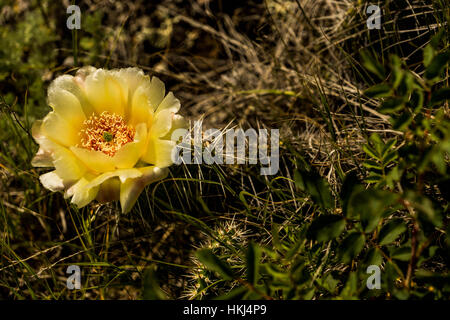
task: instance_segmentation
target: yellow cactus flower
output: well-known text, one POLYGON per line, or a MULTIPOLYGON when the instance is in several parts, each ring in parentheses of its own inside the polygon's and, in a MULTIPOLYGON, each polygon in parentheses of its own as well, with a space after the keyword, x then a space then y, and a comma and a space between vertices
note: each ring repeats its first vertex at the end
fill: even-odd
POLYGON ((101 202, 120 200, 123 213, 130 211, 145 186, 166 177, 172 161, 171 153, 177 142, 171 140, 171 133, 178 128, 186 128, 186 122, 178 113, 181 104, 170 91, 166 96, 164 84, 157 78, 144 75, 142 70, 135 68, 108 70, 86 67, 79 70, 75 76, 65 75, 56 78, 51 84, 48 90, 48 103, 53 110, 46 115, 44 119, 35 122, 32 129, 32 135, 40 147, 31 164, 37 167, 54 167, 53 171, 41 175, 40 180, 44 187, 52 191, 64 191, 64 195, 79 207, 85 206, 95 199, 101 202))

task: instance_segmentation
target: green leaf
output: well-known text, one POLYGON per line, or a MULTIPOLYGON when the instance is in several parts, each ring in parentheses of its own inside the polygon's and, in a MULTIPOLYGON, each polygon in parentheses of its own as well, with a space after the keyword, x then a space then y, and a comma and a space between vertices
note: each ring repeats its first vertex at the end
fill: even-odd
POLYGON ((297 188, 306 193, 310 195, 313 201, 318 205, 323 208, 333 208, 334 204, 333 198, 328 182, 317 173, 313 172, 301 171, 299 170, 294 173, 294 178, 297 188))
POLYGON ((376 248, 371 248, 367 254, 366 257, 365 261, 366 265, 374 265, 381 266, 381 265, 383 261, 383 257, 379 250, 376 248))
POLYGON ((265 272, 271 276, 278 281, 281 282, 287 281, 289 278, 289 274, 287 273, 283 270, 279 270, 279 267, 275 265, 266 263, 266 264, 261 265, 264 267, 265 272))
POLYGON ((382 168, 378 162, 371 160, 367 160, 363 162, 363 166, 368 169, 375 169, 382 170, 382 168))
POLYGON ((283 247, 282 246, 279 237, 280 227, 278 224, 274 223, 272 225, 271 236, 272 234, 272 243, 274 247, 275 248, 279 250, 283 247))
POLYGON ((439 105, 450 99, 450 88, 446 87, 447 88, 442 88, 432 93, 431 99, 430 102, 431 106, 434 106, 439 105))
POLYGON ((359 191, 357 192, 364 190, 364 187, 360 184, 355 171, 352 171, 346 175, 340 192, 340 197, 342 204, 342 208, 344 216, 351 218, 353 218, 348 213, 348 204, 351 196, 354 192, 359 191))
POLYGON ((386 175, 385 179, 386 181, 386 185, 393 190, 395 182, 399 181, 403 172, 404 171, 400 170, 398 166, 394 166, 386 175))
POLYGON ((259 247, 253 243, 250 243, 249 247, 248 248, 246 256, 247 270, 247 281, 252 284, 255 285, 257 281, 258 277, 259 270, 259 263, 261 256, 261 252, 259 247))
POLYGON ((400 84, 404 76, 404 72, 401 68, 401 63, 402 65, 401 59, 397 56, 392 54, 391 58, 392 72, 393 76, 392 87, 395 90, 400 84))
POLYGON ((422 110, 424 103, 425 98, 424 95, 423 91, 419 91, 417 90, 412 93, 410 101, 411 106, 413 107, 414 113, 418 113, 422 110))
POLYGON ((399 97, 404 97, 406 98, 411 93, 413 89, 418 87, 417 83, 416 82, 415 77, 412 73, 408 71, 407 73, 406 71, 399 87, 397 88, 397 92, 399 97))
POLYGON ((366 145, 363 145, 363 151, 367 154, 374 159, 379 160, 380 160, 380 156, 376 150, 369 145, 368 144, 364 144, 366 145))
POLYGON ((347 281, 344 287, 341 292, 340 296, 345 299, 356 299, 355 294, 357 290, 358 284, 358 277, 356 271, 351 271, 347 279, 347 281))
MULTIPOLYGON (((418 269, 415 274, 416 278, 421 282, 428 283, 426 284, 431 284, 437 288, 442 287, 440 288, 445 287, 449 288, 450 284, 450 274, 448 273, 435 272, 428 270, 422 269, 418 269)), ((450 289, 447 289, 447 293, 448 291, 450 289)))
POLYGON ((94 48, 96 43, 96 40, 92 38, 88 37, 82 37, 80 40, 80 47, 85 50, 90 50, 94 48))
POLYGON ((389 244, 393 242, 403 233, 407 230, 407 228, 405 224, 402 220, 398 219, 390 222, 385 225, 381 230, 379 236, 380 241, 379 244, 381 245, 385 245, 389 244))
POLYGON ((394 259, 402 261, 409 261, 411 257, 411 247, 406 246, 404 247, 396 248, 392 250, 391 254, 391 258, 394 259))
POLYGON ((392 292, 396 287, 395 288, 396 279, 397 279, 403 275, 399 272, 399 269, 396 262, 391 259, 388 259, 384 265, 382 287, 388 287, 386 288, 388 292, 392 292))
POLYGON ((387 142, 384 146, 382 153, 382 157, 384 157, 389 153, 396 143, 398 141, 395 139, 391 139, 387 141, 387 142))
POLYGON ((377 225, 385 209, 391 205, 397 199, 397 195, 389 191, 369 189, 353 194, 349 203, 349 210, 355 215, 359 214, 361 220, 361 224, 365 232, 372 232, 377 225))
POLYGON ((245 198, 245 195, 249 193, 245 191, 241 191, 239 194, 239 198, 246 208, 248 210, 250 210, 250 208, 245 198))
POLYGON ((425 68, 426 67, 428 67, 435 56, 435 50, 431 45, 427 45, 424 49, 423 52, 423 56, 424 60, 423 60, 425 68))
POLYGON ((404 106, 404 99, 402 98, 389 98, 380 105, 379 111, 386 114, 390 114, 401 110, 404 106))
POLYGON ((408 291, 404 288, 400 289, 395 288, 393 291, 393 295, 396 299, 401 300, 406 300, 408 299, 410 295, 408 291))
POLYGON ((310 239, 316 240, 319 242, 325 242, 336 238, 342 233, 345 228, 345 221, 342 216, 336 215, 321 215, 313 221, 307 232, 307 238, 310 239))
POLYGON ((448 166, 447 154, 449 154, 444 151, 445 152, 441 152, 444 150, 440 150, 439 146, 434 146, 430 156, 431 161, 433 162, 439 172, 444 176, 448 166))
POLYGON ((391 95, 391 86, 387 84, 378 84, 376 85, 371 87, 364 92, 365 95, 370 98, 378 98, 387 97, 391 95))
POLYGON ((381 174, 373 172, 371 172, 364 181, 367 183, 377 183, 383 180, 381 179, 383 178, 381 174))
POLYGON ((427 46, 433 47, 432 48, 437 50, 442 40, 443 36, 445 32, 445 28, 442 28, 442 29, 437 32, 439 33, 437 33, 431 38, 430 42, 427 46))
POLYGON ((385 145, 379 134, 373 132, 369 138, 369 139, 373 146, 374 146, 378 156, 381 156, 383 151, 384 145, 385 145))
POLYGON ((425 76, 425 78, 430 80, 435 78, 439 76, 450 59, 450 51, 446 51, 439 54, 433 58, 429 65, 426 69, 425 76))
POLYGON ((364 247, 365 242, 365 238, 364 234, 358 233, 351 233, 343 240, 340 246, 340 256, 341 260, 344 264, 349 262, 353 259, 361 252, 364 247))
POLYGON ((361 53, 361 54, 363 62, 363 66, 368 70, 377 76, 380 80, 384 80, 386 72, 382 64, 379 63, 371 54, 366 51, 362 52, 361 53))
POLYGON ((196 252, 196 256, 207 268, 220 274, 224 280, 231 280, 235 277, 230 267, 224 262, 215 255, 211 250, 207 249, 202 249, 196 252))
POLYGON ((156 278, 156 273, 154 271, 153 266, 149 268, 144 272, 143 281, 142 299, 147 300, 162 300, 167 299, 166 295, 165 294, 161 289, 158 283, 157 276, 156 278))
POLYGON ((397 151, 394 151, 387 154, 387 155, 383 157, 383 162, 385 166, 389 164, 391 162, 398 158, 398 156, 397 151))
POLYGON ((391 121, 394 130, 405 130, 411 123, 413 119, 410 113, 403 113, 397 118, 392 118, 391 121))
POLYGON ((335 293, 337 287, 340 281, 336 279, 330 274, 328 274, 324 279, 320 279, 323 281, 318 280, 318 281, 321 285, 324 288, 329 292, 333 294, 334 293, 335 293))
POLYGON ((416 209, 419 214, 420 221, 424 220, 429 222, 433 224, 434 226, 438 227, 442 227, 442 216, 439 211, 435 209, 431 200, 424 196, 419 195, 409 191, 406 193, 406 197, 414 208, 416 209))
POLYGON ((304 272, 305 268, 307 268, 309 264, 304 257, 300 256, 296 258, 294 264, 293 262, 289 271, 291 277, 296 283, 300 284, 300 283, 305 281, 307 277, 304 272))

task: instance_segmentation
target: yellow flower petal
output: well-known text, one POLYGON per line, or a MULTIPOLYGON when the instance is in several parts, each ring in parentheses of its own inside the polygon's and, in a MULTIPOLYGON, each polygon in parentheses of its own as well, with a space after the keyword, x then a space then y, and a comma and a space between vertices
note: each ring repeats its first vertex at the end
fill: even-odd
POLYGON ((70 147, 70 150, 74 153, 76 157, 80 160, 91 170, 95 172, 100 173, 111 171, 115 170, 115 165, 112 157, 109 156, 100 151, 91 150, 83 148, 77 147, 70 147))
POLYGON ((159 105, 156 111, 157 112, 159 112, 163 110, 169 110, 174 113, 177 113, 179 110, 181 105, 179 100, 176 98, 175 97, 172 92, 169 92, 159 105))
POLYGON ((117 152, 112 158, 112 160, 116 168, 120 168, 120 169, 133 167, 138 161, 144 151, 145 146, 147 138, 147 127, 145 123, 141 123, 136 127, 136 131, 134 141, 124 145, 117 152))
POLYGON ((114 177, 118 177, 122 183, 123 182, 124 182, 128 179, 132 178, 136 178, 142 176, 142 172, 137 168, 131 168, 129 169, 120 169, 110 172, 104 173, 98 176, 91 180, 87 186, 87 187, 91 188, 97 186, 101 184, 107 180, 114 177))
POLYGON ((154 111, 155 110, 156 110, 163 99, 165 95, 165 86, 163 82, 158 78, 156 77, 152 77, 151 83, 149 89, 149 96, 150 104, 154 111))
POLYGON ((94 178, 85 185, 84 188, 89 189, 97 187, 101 185, 107 181, 113 178, 119 178, 119 181, 122 183, 126 182, 128 179, 137 178, 141 176, 142 176, 142 172, 139 170, 135 168, 130 168, 132 169, 120 169, 115 171, 109 172, 104 173, 94 178))
POLYGON ((139 170, 135 168, 130 169, 123 169, 105 173, 98 176, 92 174, 88 174, 80 179, 77 183, 73 185, 66 191, 65 196, 67 198, 72 196, 71 202, 75 204, 80 208, 86 205, 98 196, 101 199, 105 199, 109 197, 114 198, 116 196, 113 182, 109 181, 118 177, 118 181, 122 183, 127 181, 129 179, 141 177, 143 173, 139 170), (108 190, 114 194, 105 194, 109 191, 108 190), (102 185, 106 183, 106 186, 102 185))
POLYGON ((45 188, 53 192, 60 191, 64 189, 64 186, 63 181, 56 173, 56 171, 52 171, 42 175, 39 177, 40 181, 45 188))
POLYGON ((75 156, 71 151, 65 148, 61 147, 53 151, 53 164, 55 168, 58 175, 62 178, 65 183, 69 183, 79 179, 83 176, 87 169, 75 156))
POLYGON ((174 113, 169 109, 165 109, 155 114, 154 118, 153 125, 151 128, 150 133, 151 136, 157 138, 161 137, 165 135, 169 132, 171 128, 174 115, 174 113))
POLYGON ((119 195, 120 185, 125 182, 129 179, 136 178, 142 176, 142 172, 134 167, 130 169, 121 169, 111 172, 104 173, 94 178, 87 184, 83 188, 87 189, 96 188, 98 187, 98 192, 96 196, 96 199, 101 202, 106 202, 115 200, 119 200, 119 195))
POLYGON ((35 140, 40 146, 39 150, 35 156, 32 160, 31 164, 36 167, 49 167, 53 166, 53 162, 52 152, 48 144, 50 141, 43 135, 42 130, 42 120, 38 120, 33 123, 31 131, 32 135, 35 140))
POLYGON ((132 99, 131 106, 129 124, 136 125, 143 122, 148 123, 152 118, 153 111, 150 105, 150 101, 148 93, 148 86, 140 86, 135 92, 132 99))
POLYGON ((176 114, 179 110, 180 103, 171 92, 165 97, 165 86, 156 76, 151 79, 139 69, 135 68, 108 70, 86 67, 78 70, 75 77, 67 75, 60 76, 51 83, 48 92, 48 103, 54 109, 41 121, 36 121, 32 129, 32 135, 41 148, 31 162, 35 166, 55 167, 54 171, 41 175, 40 180, 44 186, 52 191, 65 190, 65 197, 72 197, 71 201, 79 207, 83 207, 93 200, 104 201, 120 200, 123 212, 129 211, 146 185, 165 177, 169 171, 164 168, 172 164, 171 153, 176 144, 171 139, 170 135, 173 130, 187 125, 184 119, 176 114), (82 134, 88 135, 89 139, 108 139, 104 134, 115 134, 108 129, 101 128, 105 119, 97 117, 103 114, 120 119, 121 125, 110 130, 131 130, 124 133, 130 134, 124 144, 119 143, 110 156, 100 151, 95 151, 97 140, 92 140, 93 145, 82 141, 82 134), (97 126, 88 127, 105 131, 92 131, 86 133, 87 119, 98 122, 97 126), (156 166, 133 168, 140 161, 149 163, 156 166), (135 137, 130 142, 132 131, 135 137))
POLYGON ((41 147, 33 158, 31 162, 32 166, 37 167, 52 167, 53 165, 53 160, 51 152, 47 151, 43 148, 41 147))
POLYGON ((42 121, 37 121, 33 124, 32 131, 32 135, 39 144, 40 148, 38 152, 32 161, 32 166, 47 167, 55 167, 57 175, 63 180, 65 184, 68 184, 74 180, 77 180, 83 176, 86 170, 85 166, 79 161, 76 158, 70 150, 50 140, 43 134, 42 125, 42 121))
POLYGON ((148 145, 147 149, 146 154, 143 155, 142 160, 148 163, 156 166, 162 168, 168 167, 173 163, 172 158, 172 149, 176 146, 176 142, 168 140, 154 139, 150 139, 148 145))
POLYGON ((100 173, 113 171, 117 168, 121 169, 133 167, 138 161, 144 149, 147 136, 146 123, 137 125, 136 129, 135 140, 121 147, 113 157, 111 157, 102 152, 78 147, 71 147, 70 149, 81 162, 94 172, 100 173))
POLYGON ((183 128, 184 129, 188 127, 188 123, 186 119, 183 117, 177 114, 176 113, 173 117, 171 127, 169 131, 165 136, 161 137, 161 139, 166 140, 171 140, 172 138, 172 134, 175 130, 183 128))
POLYGON ((141 69, 134 67, 124 68, 110 71, 119 79, 121 79, 122 84, 126 85, 127 91, 132 93, 140 86, 149 82, 149 76, 145 75, 141 69))
POLYGON ((100 186, 89 188, 85 187, 89 184, 89 180, 83 177, 74 185, 67 190, 66 196, 72 196, 71 203, 76 204, 80 208, 84 207, 89 203, 96 198, 100 186))
POLYGON ((111 178, 103 182, 99 187, 99 189, 97 195, 95 199, 101 203, 105 203, 118 200, 120 199, 120 188, 121 184, 120 180, 116 177, 115 178, 111 178))
MULTIPOLYGON (((76 97, 78 101, 79 101, 85 115, 88 116, 92 114, 94 110, 87 99, 84 87, 84 80, 85 76, 88 72, 89 68, 82 68, 83 69, 78 70, 77 75, 74 77, 70 75, 63 75, 56 78, 50 85, 48 91, 48 96, 52 96, 57 94, 57 92, 64 91, 69 92, 76 97)), ((91 69, 96 69, 94 68, 90 68, 91 69)))
POLYGON ((48 99, 48 103, 59 116, 72 126, 75 130, 79 131, 86 117, 81 106, 80 102, 75 95, 68 91, 63 89, 56 89, 52 90, 49 90, 48 99))
POLYGON ((45 134, 43 128, 43 122, 42 120, 38 120, 33 123, 31 133, 32 131, 32 135, 35 140, 40 146, 44 151, 52 153, 57 148, 62 146, 59 144, 49 139, 45 134))
POLYGON ((52 140, 56 142, 65 146, 71 146, 77 144, 79 141, 78 131, 77 131, 65 120, 58 114, 52 111, 44 118, 42 125, 43 134, 48 137, 52 140))
MULTIPOLYGON (((122 91, 127 98, 126 104, 124 112, 124 119, 130 124, 129 120, 132 113, 132 104, 135 97, 136 91, 142 87, 150 87, 150 80, 149 76, 145 75, 141 69, 135 68, 126 68, 110 71, 118 81, 122 91)), ((131 123, 135 125, 140 122, 146 122, 146 117, 141 119, 141 121, 131 123)), ((150 109, 148 105, 146 109, 150 109)))
POLYGON ((140 168, 138 170, 142 173, 142 177, 131 179, 126 180, 121 186, 120 191, 120 201, 123 214, 129 212, 133 206, 146 185, 151 183, 165 178, 168 173, 168 169, 163 169, 152 166, 140 168))
POLYGON ((123 90, 120 80, 112 73, 102 69, 98 69, 86 77, 85 84, 86 95, 90 103, 98 115, 105 111, 110 113, 119 115, 123 117, 125 114, 125 107, 127 103, 128 96, 128 92, 123 90))

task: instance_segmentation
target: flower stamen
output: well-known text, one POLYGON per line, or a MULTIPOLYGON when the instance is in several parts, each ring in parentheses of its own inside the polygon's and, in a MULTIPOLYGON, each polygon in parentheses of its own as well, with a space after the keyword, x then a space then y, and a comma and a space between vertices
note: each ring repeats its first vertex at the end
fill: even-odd
POLYGON ((91 150, 100 151, 110 156, 112 156, 124 145, 134 140, 135 130, 133 127, 127 125, 121 116, 104 111, 100 116, 94 114, 84 121, 82 128, 79 133, 81 137, 80 143, 81 147, 91 150))

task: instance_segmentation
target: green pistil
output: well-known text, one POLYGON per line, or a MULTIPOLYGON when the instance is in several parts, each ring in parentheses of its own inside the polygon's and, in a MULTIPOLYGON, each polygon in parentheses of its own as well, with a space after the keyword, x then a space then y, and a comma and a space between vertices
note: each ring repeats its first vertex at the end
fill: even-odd
POLYGON ((113 139, 113 134, 110 133, 105 131, 103 134, 103 138, 105 142, 111 142, 113 139))

